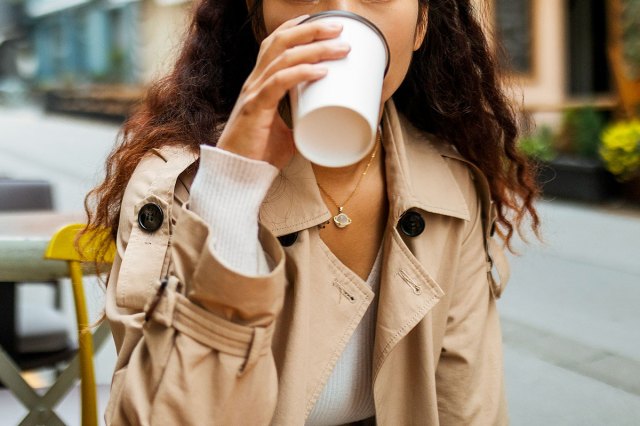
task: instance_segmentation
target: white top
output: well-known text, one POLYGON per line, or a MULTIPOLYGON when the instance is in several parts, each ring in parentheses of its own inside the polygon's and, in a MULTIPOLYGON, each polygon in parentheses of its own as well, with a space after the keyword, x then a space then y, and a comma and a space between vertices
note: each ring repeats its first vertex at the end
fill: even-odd
POLYGON ((265 256, 258 239, 258 218, 260 206, 278 172, 277 168, 266 162, 249 159, 218 148, 202 145, 199 168, 190 190, 190 208, 210 226, 212 236, 210 240, 211 248, 225 265, 236 272, 249 276, 264 275, 270 273, 265 256))
MULTIPOLYGON (((375 416, 375 409, 372 388, 373 350, 378 298, 376 297, 366 312, 337 362, 331 375, 314 407, 306 421, 306 426, 330 426, 347 424, 375 416)), ((371 287, 375 294, 378 294, 382 261, 382 245, 379 250, 373 267, 366 282, 371 287)))
MULTIPOLYGON (((244 275, 263 275, 270 272, 266 257, 258 238, 258 218, 260 206, 279 170, 265 161, 252 160, 218 148, 202 145, 199 168, 190 191, 190 206, 210 227, 212 237, 210 241, 211 248, 227 267, 244 275)), ((373 347, 377 306, 375 298, 345 348, 306 423, 310 426, 339 425, 369 418, 375 414, 371 380, 373 347)), ((378 293, 382 255, 380 249, 367 282, 374 292, 378 293)))

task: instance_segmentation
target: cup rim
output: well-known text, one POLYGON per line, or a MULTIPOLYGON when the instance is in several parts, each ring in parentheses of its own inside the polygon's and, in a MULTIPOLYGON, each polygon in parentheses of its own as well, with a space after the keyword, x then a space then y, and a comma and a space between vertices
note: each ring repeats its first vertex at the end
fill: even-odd
POLYGON ((313 14, 301 21, 298 25, 324 17, 331 16, 335 16, 349 18, 361 22, 369 27, 377 33, 383 42, 386 56, 386 64, 384 74, 385 77, 390 67, 390 50, 386 38, 382 32, 374 23, 358 14, 352 12, 339 10, 330 10, 313 14))

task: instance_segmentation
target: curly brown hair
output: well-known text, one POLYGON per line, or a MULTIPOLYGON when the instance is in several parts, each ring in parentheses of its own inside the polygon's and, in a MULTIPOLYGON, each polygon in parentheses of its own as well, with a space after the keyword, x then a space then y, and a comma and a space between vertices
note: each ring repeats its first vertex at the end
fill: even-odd
MULTIPOLYGON (((518 128, 515 110, 501 89, 497 65, 482 28, 475 16, 470 0, 418 0, 422 7, 428 7, 428 27, 425 42, 414 54, 407 76, 393 97, 398 110, 407 117, 414 126, 452 143, 462 155, 477 165, 487 176, 498 213, 499 233, 508 245, 515 231, 519 230, 526 216, 530 217, 531 227, 537 235, 539 219, 533 203, 539 192, 535 179, 535 169, 517 149, 518 128)), ((127 183, 140 160, 150 149, 168 145, 179 145, 196 153, 201 143, 216 144, 220 125, 227 121, 244 82, 254 67, 259 48, 255 35, 262 32, 262 0, 256 0, 250 11, 243 0, 200 0, 194 5, 193 16, 174 68, 169 74, 152 85, 140 106, 125 123, 118 137, 119 142, 106 160, 106 176, 103 182, 88 194, 85 203, 89 220, 88 229, 107 227, 116 237, 121 200, 127 183)))

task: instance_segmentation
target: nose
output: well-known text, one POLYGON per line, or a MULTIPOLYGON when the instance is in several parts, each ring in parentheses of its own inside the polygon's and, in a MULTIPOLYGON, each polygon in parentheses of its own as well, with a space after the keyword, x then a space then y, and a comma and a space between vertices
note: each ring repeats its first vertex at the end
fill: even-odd
POLYGON ((354 13, 358 13, 358 7, 359 1, 347 0, 328 0, 330 1, 319 2, 322 3, 321 7, 322 11, 329 10, 337 10, 346 11, 354 13))

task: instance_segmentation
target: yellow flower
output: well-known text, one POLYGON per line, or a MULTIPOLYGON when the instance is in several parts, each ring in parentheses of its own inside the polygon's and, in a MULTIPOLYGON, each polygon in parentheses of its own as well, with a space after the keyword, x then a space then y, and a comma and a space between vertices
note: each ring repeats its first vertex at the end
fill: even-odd
POLYGON ((604 130, 601 136, 602 144, 599 151, 606 167, 609 171, 623 180, 631 178, 634 174, 640 172, 640 120, 635 119, 628 121, 624 121, 615 123, 604 130))

